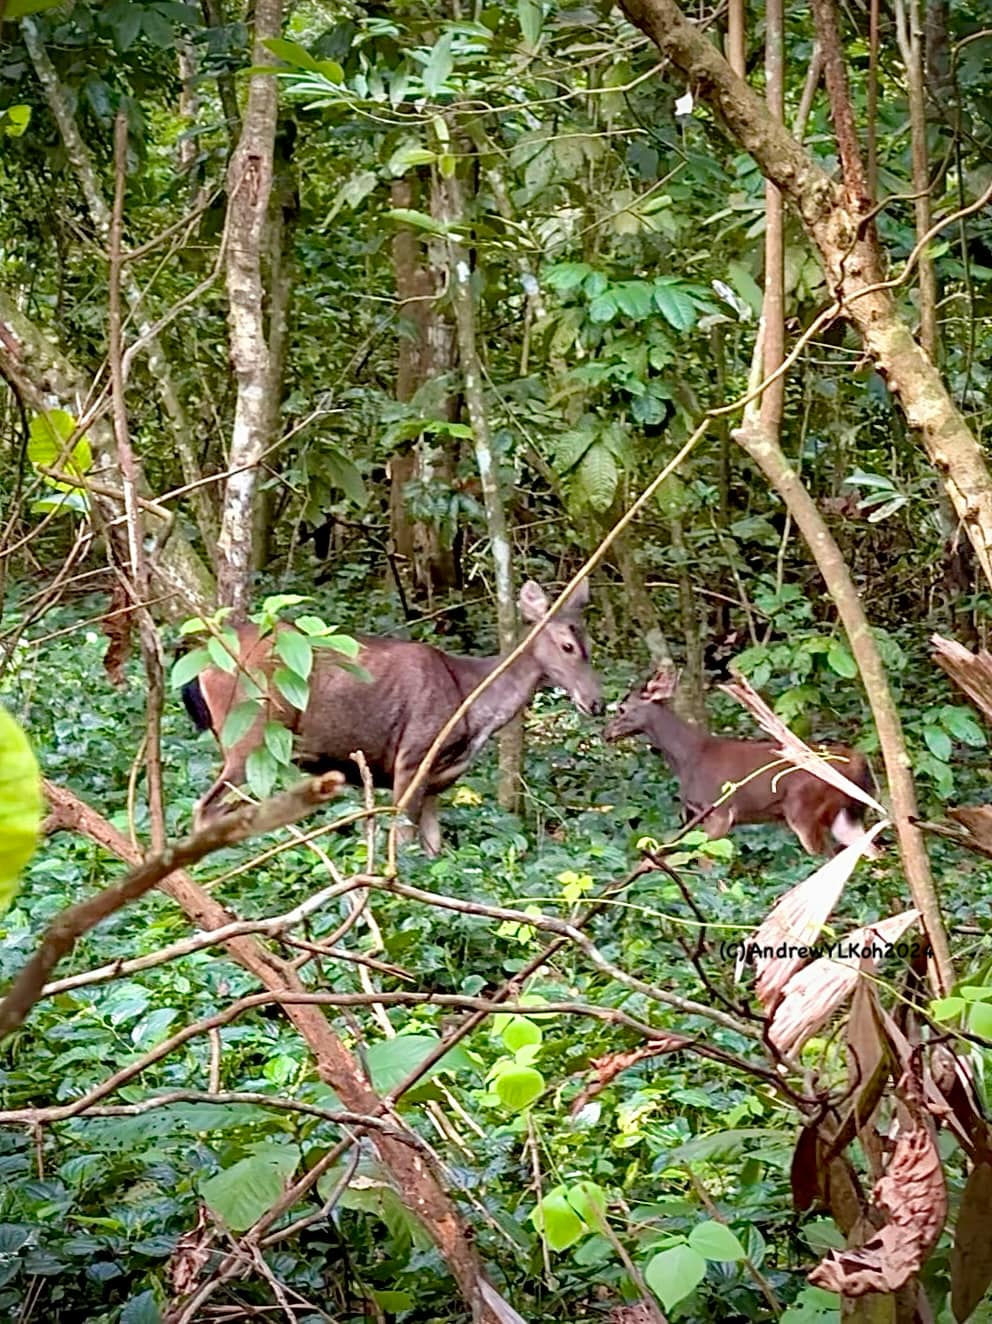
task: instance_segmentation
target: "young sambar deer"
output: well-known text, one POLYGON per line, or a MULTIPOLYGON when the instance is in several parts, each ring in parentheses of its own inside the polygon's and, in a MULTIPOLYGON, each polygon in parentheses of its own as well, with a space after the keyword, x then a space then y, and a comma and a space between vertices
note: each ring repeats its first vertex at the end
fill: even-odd
MULTIPOLYGON (((361 650, 356 660, 372 676, 369 682, 339 667, 324 651, 315 652, 306 712, 290 707, 271 685, 266 700, 267 716, 287 727, 294 736, 294 760, 304 772, 341 771, 353 784, 360 781, 353 754, 362 751, 377 786, 389 788, 398 803, 439 731, 472 690, 500 663, 500 657, 460 657, 426 644, 382 637, 360 637, 361 650)), ((477 699, 448 736, 405 812, 418 829, 425 853, 436 856, 441 844, 435 797, 460 777, 486 741, 524 708, 540 687, 564 688, 579 711, 589 716, 602 711, 599 679, 591 667, 582 616, 590 594, 585 581, 508 668, 477 699)), ((239 674, 210 667, 183 689, 184 704, 198 729, 210 729, 218 739, 229 711, 245 697, 239 674)), ((223 812, 227 787, 243 783, 247 756, 261 743, 265 713, 242 738, 225 751, 222 771, 195 808, 194 821, 199 826, 223 812)), ((272 674, 272 634, 260 638, 256 625, 237 627, 240 667, 272 674)), ((517 600, 524 620, 532 625, 546 616, 550 603, 536 581, 525 582, 517 600)))
MULTIPOLYGON (((838 844, 833 852, 860 836, 865 806, 816 776, 783 760, 773 741, 731 739, 713 736, 681 719, 668 705, 678 682, 671 670, 660 670, 643 688, 629 692, 603 734, 610 743, 627 736, 644 735, 651 747, 659 752, 679 781, 681 802, 687 819, 701 813, 722 798, 729 783, 739 788, 702 818, 700 825, 711 838, 726 836, 735 824, 785 821, 811 856, 828 854, 828 833, 838 844)), ((848 779, 867 791, 872 786, 869 766, 863 755, 841 744, 828 744, 825 749, 848 779)))

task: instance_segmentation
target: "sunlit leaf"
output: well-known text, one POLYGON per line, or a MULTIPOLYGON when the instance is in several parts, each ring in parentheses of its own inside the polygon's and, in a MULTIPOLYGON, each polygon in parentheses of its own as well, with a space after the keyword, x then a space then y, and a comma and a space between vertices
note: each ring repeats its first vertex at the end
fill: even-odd
POLYGON ((36 849, 43 808, 40 771, 27 737, 15 719, 0 705, 0 914, 7 909, 17 892, 19 876, 36 849))

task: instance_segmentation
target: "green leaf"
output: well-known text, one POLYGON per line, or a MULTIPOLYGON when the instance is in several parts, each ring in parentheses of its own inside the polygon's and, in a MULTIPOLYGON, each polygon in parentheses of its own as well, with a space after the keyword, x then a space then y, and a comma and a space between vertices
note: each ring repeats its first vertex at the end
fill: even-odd
POLYGON ((954 1020, 968 1005, 963 997, 952 996, 932 1001, 930 1005, 930 1015, 936 1020, 943 1023, 954 1020))
POLYGON ((945 763, 950 762, 952 751, 952 741, 945 731, 940 727, 926 724, 923 728, 923 738, 931 753, 938 759, 945 763))
POLYGON ((395 1314, 412 1309, 415 1303, 414 1298, 410 1292, 399 1290, 383 1290, 371 1289, 371 1294, 381 1311, 391 1314, 395 1314))
POLYGON ((13 717, 0 705, 0 913, 6 910, 17 893, 20 874, 36 849, 43 808, 40 771, 27 737, 13 717))
POLYGON ((207 642, 206 648, 212 662, 221 670, 232 675, 238 668, 238 642, 234 631, 230 629, 224 629, 219 637, 212 635, 207 642))
POLYGON ((261 603, 261 614, 272 617, 279 615, 285 608, 299 605, 312 600, 311 596, 292 593, 269 595, 261 603))
POLYGON ((544 282, 548 287, 563 293, 568 292, 580 286, 593 271, 586 263, 561 263, 548 268, 544 275, 544 282))
POLYGON ((259 1146, 253 1154, 200 1183, 200 1194, 212 1212, 232 1230, 238 1232, 245 1231, 278 1200, 288 1179, 292 1176, 300 1160, 300 1150, 296 1145, 267 1143, 259 1146))
POLYGON ((558 1251, 565 1250, 586 1235, 586 1227, 566 1199, 564 1188, 557 1188, 546 1195, 539 1202, 531 1215, 531 1219, 551 1250, 558 1251))
POLYGON ((969 1030, 974 1034, 985 1039, 992 1039, 992 1005, 986 1002, 970 1004, 967 1018, 969 1030))
POLYGON ((62 2, 62 0, 8 0, 4 12, 4 20, 11 20, 47 10, 62 2))
POLYGON ((508 1051, 515 1052, 527 1045, 539 1045, 542 1041, 543 1036, 540 1026, 535 1022, 523 1016, 515 1015, 510 1017, 502 1032, 501 1038, 508 1051))
POLYGON ((304 681, 308 680, 313 666, 313 646, 308 636, 294 629, 280 631, 275 638, 275 651, 290 670, 304 681))
POLYGON ((669 1310, 690 1295, 702 1281, 706 1272, 706 1259, 688 1245, 677 1245, 655 1254, 646 1267, 644 1275, 649 1286, 660 1299, 665 1309, 669 1310))
POLYGON ((435 43, 421 74, 421 78, 425 91, 433 97, 442 89, 453 70, 453 59, 452 50, 453 34, 447 31, 435 43))
POLYGON ((592 299, 589 306, 589 316, 592 321, 598 323, 607 323, 617 314, 618 306, 615 290, 610 289, 592 299))
POLYGON ((284 726, 278 722, 268 721, 265 725, 263 734, 264 744, 276 761, 284 767, 290 766, 292 762, 293 744, 293 737, 291 732, 284 726))
POLYGON ((858 671, 857 666, 846 644, 838 639, 831 639, 826 655, 827 664, 835 673, 845 678, 851 679, 857 676, 858 671))
POLYGON ((696 311, 692 299, 678 284, 665 281, 655 281, 653 295, 656 308, 674 329, 687 332, 696 322, 696 311))
POLYGON ((541 34, 543 23, 543 6, 539 0, 517 0, 517 12, 522 36, 526 44, 531 47, 536 46, 541 34))
POLYGON ((23 135, 27 128, 31 117, 31 106, 26 104, 15 104, 7 107, 4 111, 0 112, 0 126, 7 137, 15 138, 23 135))
POLYGON ((509 1065, 501 1071, 494 1081, 494 1090, 510 1114, 523 1111, 538 1098, 545 1088, 544 1076, 535 1068, 527 1066, 509 1065))
POLYGON ((983 747, 987 743, 984 733, 972 715, 966 710, 960 707, 945 706, 941 711, 942 725, 956 738, 974 747, 983 747))
POLYGON ((643 320, 651 316, 654 311, 653 287, 646 281, 637 281, 633 282, 624 282, 612 289, 618 306, 623 313, 635 320, 643 320))
POLYGON ((144 35, 151 44, 161 50, 167 49, 175 43, 175 34, 171 24, 165 16, 153 8, 148 8, 141 14, 141 28, 144 35))
POLYGON ((361 473, 352 460, 336 447, 325 446, 322 451, 322 455, 330 482, 341 490, 349 501, 358 506, 363 506, 367 503, 368 495, 361 473))
POLYGON ((308 683, 295 673, 284 667, 276 668, 272 678, 273 684, 278 691, 290 704, 301 712, 305 711, 309 702, 310 693, 308 683))
POLYGON ((261 711, 259 702, 254 699, 247 699, 237 704, 228 714, 223 725, 220 736, 220 745, 225 751, 235 744, 246 734, 261 711))
POLYGON ((441 237, 445 237, 450 233, 447 225, 431 216, 413 209, 403 208, 392 208, 386 210, 385 215, 390 219, 424 230, 441 237))
POLYGON ((567 1190, 566 1194, 569 1204, 578 1214, 588 1228, 594 1230, 601 1227, 606 1220, 607 1210, 607 1193, 595 1182, 585 1180, 576 1183, 567 1190))
POLYGON ((265 47, 285 63, 306 71, 316 73, 322 73, 321 63, 314 57, 300 44, 291 40, 282 38, 271 38, 263 41, 265 47))
POLYGON ((294 622, 295 627, 309 637, 320 636, 327 636, 330 628, 322 618, 311 615, 305 615, 297 618, 294 622))
POLYGON ((601 512, 609 508, 614 498, 619 477, 616 462, 610 448, 598 442, 587 449, 575 472, 575 486, 588 505, 601 512))
POLYGON ((120 1317, 120 1324, 161 1324, 161 1313, 153 1291, 147 1290, 131 1298, 123 1308, 120 1317))
MULTIPOLYGON (((415 1070, 437 1047, 439 1040, 431 1035, 410 1034, 375 1042, 367 1049, 366 1062, 375 1089, 380 1094, 389 1092, 415 1070)), ((471 1064, 465 1053, 457 1047, 450 1050, 426 1072, 422 1079, 426 1080, 440 1071, 451 1071, 471 1064)))
POLYGON ((263 745, 253 750, 246 759, 246 780, 251 791, 260 799, 264 799, 271 794, 279 771, 279 766, 268 748, 263 745))
POLYGON ((726 1225, 714 1220, 707 1220, 693 1228, 688 1237, 688 1245, 707 1260, 737 1262, 746 1259, 746 1253, 738 1238, 726 1225))
POLYGON ((206 648, 201 647, 193 650, 177 659, 170 672, 170 686, 175 689, 183 687, 211 665, 211 656, 206 648))
POLYGON ((727 273, 731 283, 737 293, 748 305, 756 318, 760 316, 763 305, 763 294, 750 270, 739 262, 730 261, 727 266, 727 273))
POLYGON ((401 175, 410 167, 433 163, 436 159, 436 154, 433 150, 414 144, 405 144, 397 149, 389 159, 388 166, 391 173, 395 175, 401 175))
POLYGON ((27 452, 30 463, 40 467, 53 468, 61 461, 61 471, 81 478, 92 466, 93 459, 90 445, 85 436, 78 439, 67 453, 66 444, 76 427, 76 420, 64 410, 53 409, 44 414, 38 414, 30 422, 27 452))

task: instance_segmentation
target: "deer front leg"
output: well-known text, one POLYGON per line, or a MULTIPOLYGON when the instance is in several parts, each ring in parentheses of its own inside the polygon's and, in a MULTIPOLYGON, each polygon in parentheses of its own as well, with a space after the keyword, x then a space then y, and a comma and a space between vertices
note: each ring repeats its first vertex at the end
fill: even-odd
MULTIPOLYGON (((410 824, 398 823, 397 830, 397 844, 408 844, 418 833, 425 855, 433 858, 440 853, 440 830, 438 821, 436 796, 427 794, 422 787, 416 790, 403 811, 410 824)), ((399 804, 418 766, 400 758, 395 765, 393 783, 393 804, 399 804)))

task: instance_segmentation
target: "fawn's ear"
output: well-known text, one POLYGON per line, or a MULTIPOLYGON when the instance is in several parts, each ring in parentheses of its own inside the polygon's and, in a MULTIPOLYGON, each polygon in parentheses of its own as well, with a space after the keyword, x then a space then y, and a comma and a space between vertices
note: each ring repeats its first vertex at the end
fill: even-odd
POLYGON ((666 664, 662 664, 657 671, 646 684, 642 692, 644 697, 655 702, 664 702, 670 699, 678 686, 679 674, 676 670, 666 664))
POLYGON ((535 623, 543 618, 547 613, 550 603, 544 591, 534 580, 528 580, 523 585, 518 596, 518 603, 523 619, 528 622, 535 623))
POLYGON ((560 614, 564 616, 577 617, 581 615, 590 602, 590 587, 588 577, 585 577, 576 587, 566 600, 560 614))

